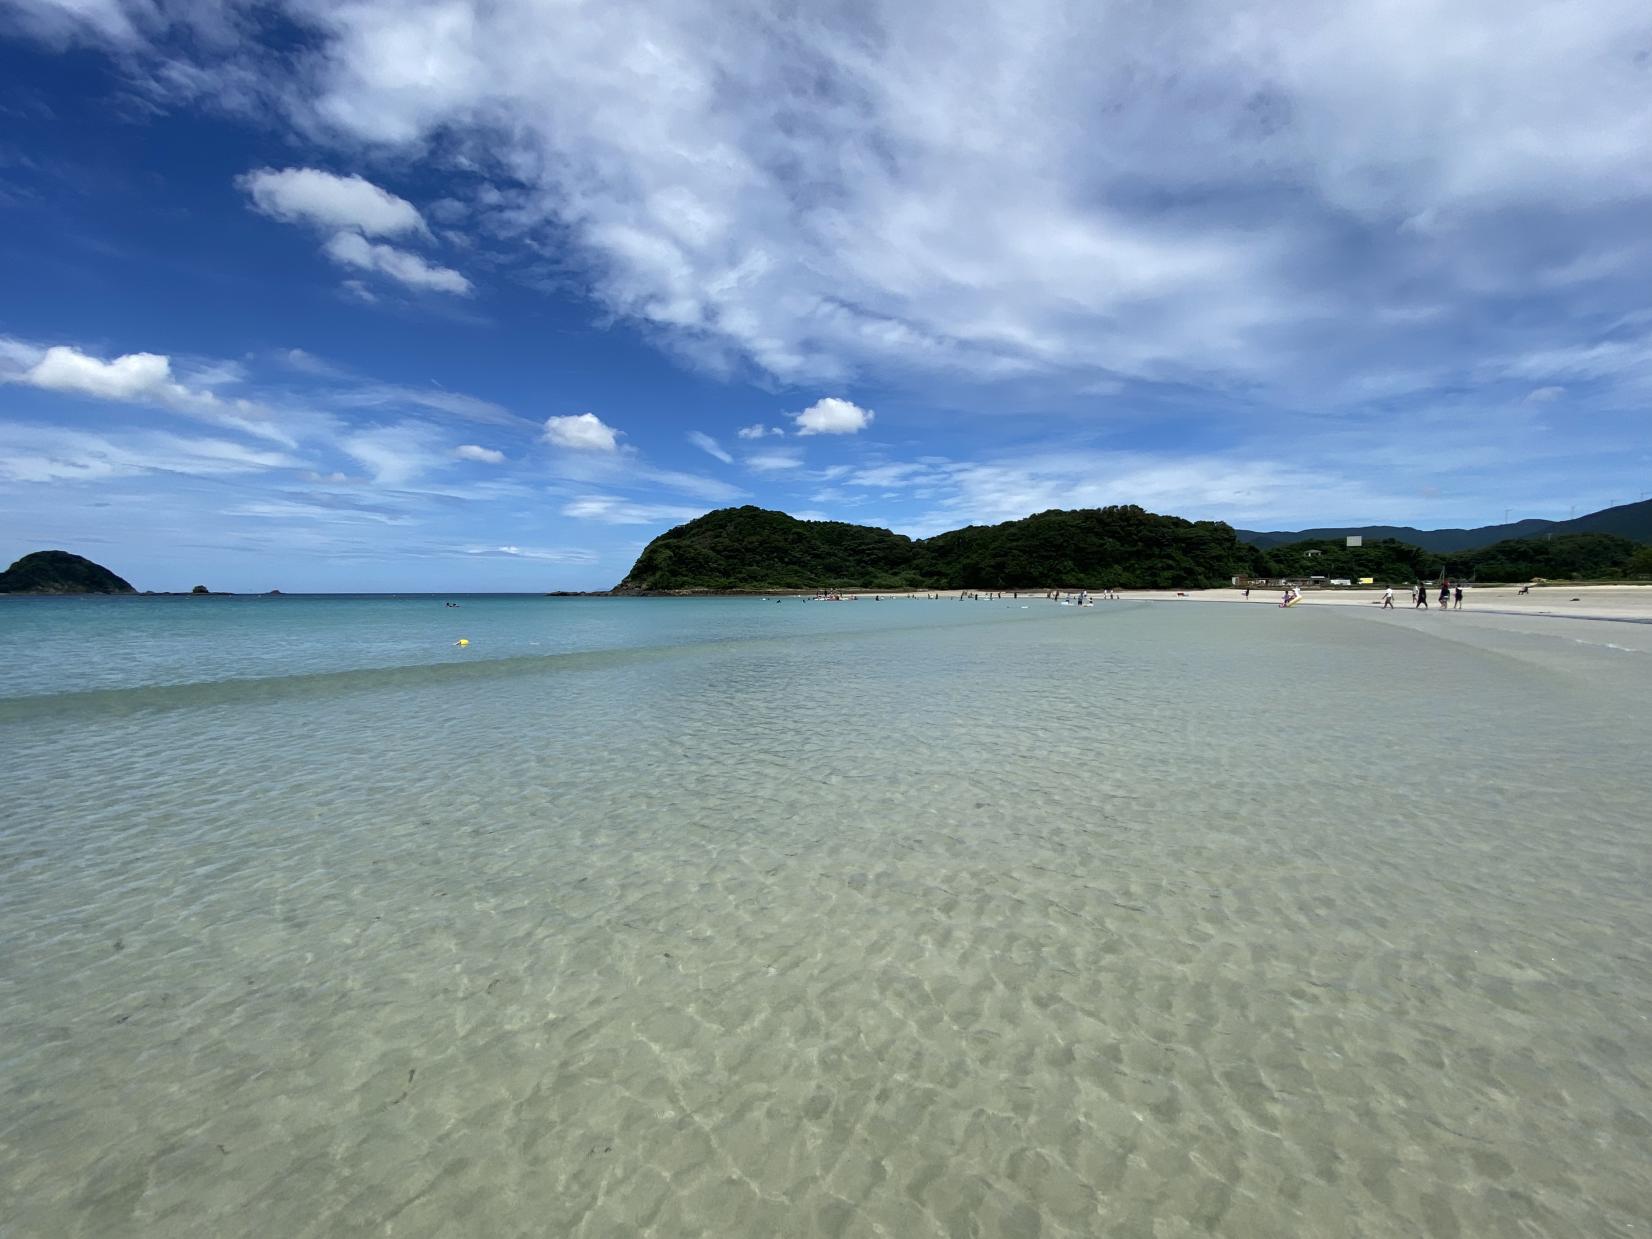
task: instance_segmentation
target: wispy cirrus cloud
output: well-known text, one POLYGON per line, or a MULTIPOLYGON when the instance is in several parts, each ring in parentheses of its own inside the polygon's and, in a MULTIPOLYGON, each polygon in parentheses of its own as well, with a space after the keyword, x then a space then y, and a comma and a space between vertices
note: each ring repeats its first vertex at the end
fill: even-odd
POLYGON ((580 520, 619 525, 645 525, 686 521, 703 514, 706 509, 685 506, 634 501, 611 495, 590 494, 577 497, 565 503, 561 509, 562 515, 580 520))
POLYGON ((725 464, 733 464, 733 458, 712 436, 700 431, 690 431, 686 436, 687 440, 702 451, 725 464))
POLYGON ((462 554, 472 556, 532 560, 561 564, 587 565, 597 562, 598 556, 592 551, 578 548, 521 546, 510 544, 493 546, 473 545, 460 548, 462 554))
POLYGON ((365 468, 377 483, 388 486, 402 486, 452 462, 452 453, 443 448, 439 432, 426 424, 409 422, 395 425, 365 428, 344 436, 338 444, 341 449, 365 468))
POLYGON ((747 452, 742 459, 747 468, 760 473, 773 473, 794 470, 802 468, 804 461, 802 454, 795 451, 777 449, 771 450, 747 452))
POLYGON ((297 468, 304 462, 288 453, 222 439, 141 430, 99 433, 0 420, 0 479, 21 483, 82 482, 152 474, 176 474, 203 477, 223 477, 297 468))

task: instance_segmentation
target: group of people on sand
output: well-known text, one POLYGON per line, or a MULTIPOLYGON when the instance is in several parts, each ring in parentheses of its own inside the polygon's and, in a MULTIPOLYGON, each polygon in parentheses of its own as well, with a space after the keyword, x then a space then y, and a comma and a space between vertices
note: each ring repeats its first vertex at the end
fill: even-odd
MULTIPOLYGON (((1439 587, 1438 600, 1438 608, 1443 611, 1449 609, 1462 609, 1464 593, 1460 583, 1454 584, 1447 580, 1442 580, 1439 587)), ((1412 588, 1411 595, 1414 609, 1429 609, 1428 595, 1430 587, 1425 583, 1419 582, 1412 588)), ((1385 588, 1382 601, 1382 609, 1394 609, 1394 589, 1390 586, 1385 588)))
MULTIPOLYGON (((1439 587, 1438 600, 1438 608, 1443 611, 1449 609, 1462 609, 1463 591, 1460 583, 1455 585, 1448 580, 1442 580, 1439 587)), ((1429 587, 1426 583, 1418 582, 1413 591, 1412 596, 1414 609, 1428 609, 1429 605, 1428 599, 1429 587)))

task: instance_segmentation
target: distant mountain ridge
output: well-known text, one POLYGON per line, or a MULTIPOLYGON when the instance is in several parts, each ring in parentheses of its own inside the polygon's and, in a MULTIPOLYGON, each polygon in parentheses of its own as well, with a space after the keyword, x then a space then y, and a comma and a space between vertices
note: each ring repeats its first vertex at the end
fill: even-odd
POLYGON ((1610 534, 1641 543, 1652 543, 1652 499, 1620 505, 1564 521, 1533 519, 1471 529, 1422 530, 1411 527, 1373 525, 1275 532, 1234 530, 1239 541, 1265 549, 1300 541, 1340 539, 1352 535, 1364 536, 1369 542, 1388 537, 1436 553, 1479 549, 1509 539, 1542 537, 1551 534, 1595 533, 1610 534))

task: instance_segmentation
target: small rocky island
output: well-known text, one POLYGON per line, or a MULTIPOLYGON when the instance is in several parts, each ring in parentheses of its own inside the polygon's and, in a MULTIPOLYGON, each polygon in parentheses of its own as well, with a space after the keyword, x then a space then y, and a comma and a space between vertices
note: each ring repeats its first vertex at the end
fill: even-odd
POLYGON ((0 594, 70 595, 79 594, 136 594, 134 587, 108 569, 81 556, 61 550, 44 550, 25 555, 0 574, 0 594))

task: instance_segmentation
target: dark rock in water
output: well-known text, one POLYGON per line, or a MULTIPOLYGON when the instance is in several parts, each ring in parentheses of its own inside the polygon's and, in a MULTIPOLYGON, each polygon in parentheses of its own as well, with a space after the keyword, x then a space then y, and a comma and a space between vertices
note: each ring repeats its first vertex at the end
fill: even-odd
POLYGON ((205 585, 195 585, 190 592, 193 595, 205 595, 211 592, 205 585))
POLYGON ((61 595, 76 594, 133 594, 137 592, 129 583, 106 568, 80 556, 61 550, 46 550, 25 555, 0 574, 0 593, 61 595))
POLYGON ((273 589, 268 592, 268 596, 282 596, 282 591, 278 589, 273 589))

